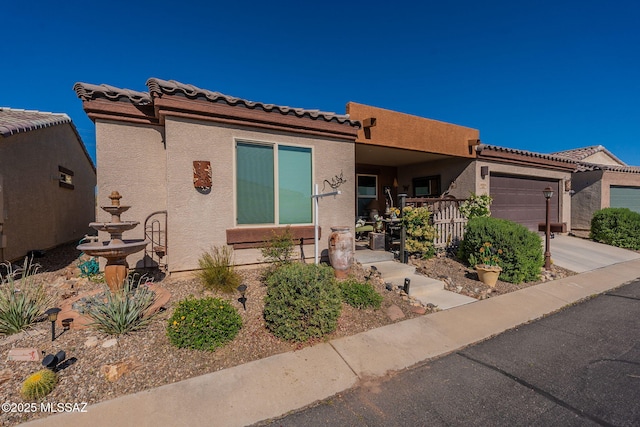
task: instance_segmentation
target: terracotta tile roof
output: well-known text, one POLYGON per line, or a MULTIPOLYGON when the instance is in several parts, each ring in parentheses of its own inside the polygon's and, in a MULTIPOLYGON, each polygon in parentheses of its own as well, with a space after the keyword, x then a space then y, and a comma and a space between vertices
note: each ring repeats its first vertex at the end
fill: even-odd
POLYGON ((215 92, 199 88, 195 86, 181 83, 173 80, 168 81, 155 78, 149 78, 146 83, 152 97, 161 97, 164 95, 181 95, 191 99, 203 98, 211 102, 223 102, 232 106, 240 105, 250 109, 261 109, 267 112, 277 112, 284 115, 292 114, 298 117, 307 117, 315 119, 322 119, 326 121, 336 121, 339 123, 347 123, 354 126, 360 126, 360 122, 351 120, 348 115, 344 114, 340 115, 335 113, 316 110, 303 109, 251 101, 226 95, 219 92, 215 92))
POLYGON ((66 114, 42 112, 31 110, 16 109, 0 107, 0 135, 6 137, 15 134, 66 123, 71 123, 71 119, 66 114))
POLYGON ((79 98, 85 101, 93 100, 99 98, 105 98, 111 101, 121 101, 130 102, 136 105, 146 105, 152 102, 150 95, 146 92, 141 92, 128 89, 123 89, 104 84, 98 85, 79 82, 74 85, 73 88, 79 98))
POLYGON ((554 155, 555 154, 547 154, 511 148, 496 146, 482 143, 476 146, 476 152, 481 153, 485 150, 514 154, 526 157, 564 163, 571 164, 575 164, 575 161, 566 157, 554 155))
POLYGON ((626 163, 622 161, 614 155, 602 145, 595 146, 591 146, 562 151, 553 153, 553 155, 565 157, 573 160, 580 161, 585 159, 590 156, 599 152, 603 152, 622 165, 626 165, 626 163))
POLYGON ((583 162, 579 162, 576 168, 576 172, 596 171, 597 170, 618 172, 631 173, 640 173, 640 167, 628 166, 606 165, 598 164, 583 162))

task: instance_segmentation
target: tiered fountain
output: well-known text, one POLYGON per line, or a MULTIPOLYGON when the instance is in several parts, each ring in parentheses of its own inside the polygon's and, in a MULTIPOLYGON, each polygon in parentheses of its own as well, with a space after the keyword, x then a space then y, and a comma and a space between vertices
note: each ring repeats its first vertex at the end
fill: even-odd
POLYGON ((110 236, 110 240, 101 242, 91 242, 78 245, 77 249, 90 256, 107 258, 107 262, 104 270, 105 276, 105 280, 111 291, 121 290, 128 274, 128 265, 126 261, 126 257, 131 254, 138 252, 144 249, 149 242, 148 240, 123 240, 122 237, 123 232, 134 228, 140 223, 137 221, 121 221, 120 217, 122 213, 128 210, 131 206, 120 206, 120 200, 122 197, 117 191, 113 191, 109 197, 111 200, 111 206, 103 206, 100 208, 112 215, 111 222, 94 222, 89 224, 89 226, 99 231, 109 232, 110 236))

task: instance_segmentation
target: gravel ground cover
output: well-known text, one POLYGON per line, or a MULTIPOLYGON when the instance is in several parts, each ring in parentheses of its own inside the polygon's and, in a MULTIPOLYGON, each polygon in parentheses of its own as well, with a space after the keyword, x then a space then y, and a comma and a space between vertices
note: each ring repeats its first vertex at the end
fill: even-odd
MULTIPOLYGON (((114 338, 90 329, 72 329, 62 332, 52 343, 50 323, 45 321, 22 333, 0 338, 0 393, 3 402, 24 403, 19 392, 23 380, 42 366, 36 362, 7 361, 8 351, 13 348, 35 348, 46 354, 54 354, 63 349, 71 364, 59 372, 59 381, 52 393, 45 398, 43 402, 62 403, 86 403, 91 404, 238 365, 277 354, 300 349, 317 343, 355 334, 399 321, 431 313, 436 310, 425 307, 397 290, 388 291, 382 279, 356 264, 351 273, 360 278, 367 277, 384 299, 380 310, 358 310, 344 304, 336 332, 324 338, 300 344, 283 341, 272 335, 267 329, 262 315, 266 290, 263 280, 264 271, 258 268, 238 270, 248 287, 245 311, 237 300, 239 295, 218 294, 205 290, 198 280, 190 278, 164 278, 160 275, 153 279, 172 294, 164 308, 145 330, 114 338), (169 343, 166 333, 166 325, 176 303, 189 296, 213 296, 227 299, 238 309, 244 323, 238 335, 232 342, 213 352, 207 352, 175 348, 169 343)), ((77 267, 79 253, 72 244, 52 250, 36 260, 41 266, 38 276, 58 303, 80 294, 101 288, 101 284, 78 277, 79 271, 77 267)), ((491 290, 478 281, 474 271, 453 258, 437 257, 429 260, 411 260, 418 272, 444 281, 447 288, 480 299, 515 290, 535 283, 516 285, 500 282, 491 290)), ((40 413, 6 412, 4 407, 0 417, 0 425, 11 426, 48 414, 40 413)), ((572 273, 557 269, 549 275, 557 277, 572 273)))

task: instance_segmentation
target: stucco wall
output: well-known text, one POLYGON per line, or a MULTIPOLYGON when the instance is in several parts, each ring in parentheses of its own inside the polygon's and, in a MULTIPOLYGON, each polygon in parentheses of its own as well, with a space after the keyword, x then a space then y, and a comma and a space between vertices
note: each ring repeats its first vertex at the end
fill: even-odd
MULTIPOLYGON (((572 188, 575 192, 572 198, 572 218, 573 228, 577 230, 589 230, 593 213, 603 207, 604 201, 602 195, 603 190, 602 181, 603 171, 588 171, 582 172, 574 173, 572 177, 572 188)), ((606 203, 608 207, 608 197, 606 203)))
MULTIPOLYGON (((342 173, 346 183, 339 188, 342 195, 320 199, 320 225, 322 229, 321 250, 326 249, 331 225, 346 225, 354 227, 355 195, 354 181, 355 144, 336 140, 329 140, 317 137, 302 137, 286 133, 259 131, 244 127, 231 126, 167 116, 165 124, 167 147, 167 195, 169 254, 169 267, 171 271, 182 271, 196 269, 198 258, 211 247, 226 245, 226 230, 235 227, 235 140, 241 140, 313 147, 313 182, 319 184, 322 193, 322 182, 342 173), (193 160, 211 161, 213 189, 207 194, 199 193, 193 186, 193 160)), ((235 250, 235 263, 240 265, 261 262, 260 251, 256 249, 235 250)), ((313 258, 314 248, 310 245, 305 247, 305 256, 313 258)), ((333 191, 327 185, 323 192, 333 191)))
MULTIPOLYGON (((100 120, 96 120, 96 134, 97 144, 96 151, 98 176, 96 217, 98 221, 110 221, 111 217, 99 207, 112 203, 108 196, 113 191, 118 191, 122 197, 121 204, 132 207, 121 215, 121 221, 140 221, 137 227, 123 234, 123 239, 142 239, 144 235, 143 225, 146 218, 152 212, 166 209, 166 156, 163 129, 158 126, 132 124, 100 120)), ((144 251, 127 257, 128 265, 140 267, 144 251)), ((107 240, 110 236, 106 233, 100 233, 100 240, 107 240)))
POLYGON ((40 249, 48 249, 67 242, 78 240, 90 231, 88 225, 95 217, 95 200, 94 195, 96 180, 95 172, 70 124, 63 124, 0 138, 0 172, 2 176, 3 194, 3 203, 2 212, 4 219, 3 232, 8 245, 0 253, 1 258, 8 260, 15 260, 24 256, 29 250, 40 249), (64 188, 59 185, 59 165, 73 172, 73 189, 64 188))
POLYGON ((479 140, 479 130, 456 125, 361 104, 350 102, 345 109, 352 119, 362 121, 369 118, 376 118, 376 125, 368 129, 363 128, 358 131, 357 142, 367 144, 406 149, 464 157, 475 157, 475 152, 469 150, 469 140, 479 140))
POLYGON ((412 182, 413 178, 425 177, 435 175, 440 175, 441 183, 441 193, 448 191, 449 195, 458 198, 467 198, 473 189, 474 181, 473 168, 469 159, 453 158, 447 159, 405 166, 398 168, 398 181, 402 189, 408 185, 407 193, 409 197, 413 197, 413 191, 412 182))
POLYGON ((581 160, 585 162, 605 165, 624 165, 617 161, 607 154, 605 152, 599 151, 581 160))

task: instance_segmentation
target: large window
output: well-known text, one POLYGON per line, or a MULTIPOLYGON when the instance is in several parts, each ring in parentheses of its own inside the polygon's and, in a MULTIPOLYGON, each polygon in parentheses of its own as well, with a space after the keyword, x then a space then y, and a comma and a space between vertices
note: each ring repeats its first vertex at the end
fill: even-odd
POLYGON ((312 153, 310 148, 281 145, 273 145, 242 142, 237 142, 236 147, 237 192, 237 225, 257 224, 307 224, 312 222, 312 153))

